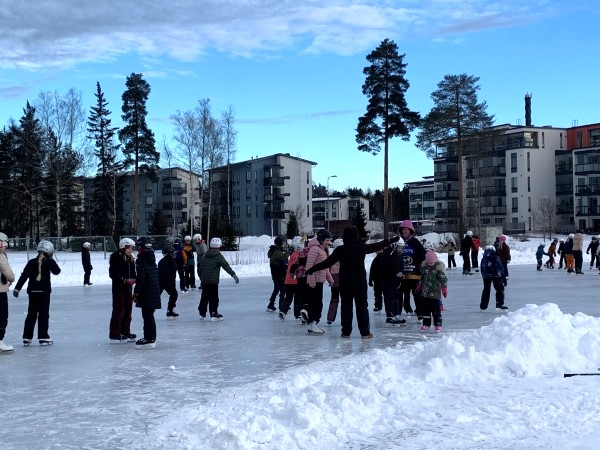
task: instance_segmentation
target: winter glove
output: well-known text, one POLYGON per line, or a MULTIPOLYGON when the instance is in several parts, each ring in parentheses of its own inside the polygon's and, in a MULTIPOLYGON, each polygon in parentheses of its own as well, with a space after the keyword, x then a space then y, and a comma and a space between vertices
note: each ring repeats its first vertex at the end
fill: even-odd
POLYGON ((415 289, 415 292, 419 293, 422 289, 423 285, 420 283, 418 284, 417 285, 415 289))
POLYGON ((506 288, 507 284, 507 279, 505 278, 501 281, 503 282, 503 286, 505 286, 506 288))
POLYGON ((444 298, 448 298, 447 297, 448 292, 446 287, 443 287, 441 291, 442 291, 442 294, 444 298))
POLYGON ((124 283, 130 286, 134 285, 136 281, 135 279, 129 278, 130 279, 126 279, 124 283))
POLYGON ((372 280, 369 280, 369 283, 368 283, 371 288, 372 286, 373 288, 374 284, 372 280))
POLYGON ((305 272, 306 275, 310 275, 314 274, 314 272, 313 268, 309 268, 311 269, 307 269, 305 272))
POLYGON ((240 283, 239 282, 239 279, 237 275, 236 276, 234 273, 233 278, 236 284, 240 283))
POLYGON ((16 298, 18 298, 20 290, 14 289, 13 292, 13 296, 16 298))

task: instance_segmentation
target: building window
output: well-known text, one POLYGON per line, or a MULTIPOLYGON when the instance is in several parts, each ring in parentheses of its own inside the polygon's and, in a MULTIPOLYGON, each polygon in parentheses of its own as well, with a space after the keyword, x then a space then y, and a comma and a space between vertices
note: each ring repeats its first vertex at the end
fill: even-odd
POLYGON ((310 201, 310 188, 307 188, 306 191, 306 200, 309 201, 310 201))
POLYGON ((251 217, 251 205, 247 205, 246 208, 246 215, 247 217, 251 217))
POLYGON ((307 184, 310 184, 310 173, 308 170, 306 173, 307 177, 306 175, 306 180, 307 184))
POLYGON ((531 212, 531 197, 528 197, 528 212, 531 212))
MULTIPOLYGON (((512 200, 512 212, 514 213, 518 213, 518 199, 517 197, 513 197, 512 200)), ((514 221, 514 218, 513 219, 514 221)))
POLYGON ((145 199, 145 203, 146 207, 151 207, 153 203, 153 197, 151 196, 146 196, 145 199))
POLYGON ((561 131, 560 136, 560 147, 562 150, 563 146, 563 134, 561 131))
POLYGON ((518 191, 518 178, 516 177, 512 177, 511 180, 511 192, 513 193, 517 193, 518 191))
POLYGON ((310 216, 310 205, 307 205, 307 218, 311 217, 310 216))
POLYGON ((251 199, 252 197, 252 190, 251 188, 247 188, 246 191, 246 199, 251 199))
POLYGON ((248 171, 246 173, 246 181, 248 181, 246 182, 251 181, 251 173, 252 172, 248 171))
POLYGON ((145 214, 145 218, 147 221, 151 221, 153 217, 153 212, 149 211, 148 210, 145 214))
POLYGON ((529 172, 531 171, 530 164, 530 152, 527 152, 527 171, 529 172))
POLYGON ((517 155, 516 153, 512 153, 511 156, 511 172, 513 173, 517 172, 517 155))
POLYGON ((583 133, 580 131, 579 130, 576 134, 576 148, 582 148, 583 144, 583 133))
POLYGON ((545 148, 545 134, 544 132, 540 133, 542 134, 542 148, 545 148))
POLYGON ((530 179, 529 175, 527 178, 528 192, 531 192, 530 179))
POLYGON ((152 185, 153 183, 149 181, 148 180, 145 184, 145 188, 146 192, 152 192, 153 187, 152 185))
POLYGON ((255 217, 258 218, 258 205, 255 205, 255 217))

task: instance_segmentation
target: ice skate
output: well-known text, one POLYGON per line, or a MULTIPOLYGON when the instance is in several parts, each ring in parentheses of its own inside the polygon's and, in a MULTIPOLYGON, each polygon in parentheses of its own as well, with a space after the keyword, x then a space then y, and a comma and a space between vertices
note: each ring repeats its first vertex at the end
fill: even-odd
POLYGON ((379 308, 375 307, 373 310, 374 314, 380 314, 381 312, 381 308, 379 308))
POLYGON ((442 327, 440 326, 435 326, 435 332, 440 332, 442 331, 442 327))
POLYGON ((136 334, 134 334, 130 333, 130 334, 125 335, 127 342, 135 342, 137 337, 136 334))
POLYGON ((324 334, 324 330, 319 327, 315 321, 312 322, 311 321, 308 327, 308 334, 313 335, 322 335, 324 334))
POLYGON ((278 314, 278 316, 281 321, 285 321, 286 315, 284 312, 280 311, 278 314))
POLYGON ((429 326, 423 325, 420 327, 420 331, 422 332, 426 332, 429 331, 429 326))
POLYGON ((32 339, 24 338, 23 339, 23 345, 26 346, 30 346, 30 345, 32 341, 32 339))
POLYGON ((7 344, 2 340, 0 340, 0 352, 12 352, 14 349, 12 345, 8 344, 7 344))
POLYGON ((144 338, 142 338, 136 341, 136 348, 139 349, 151 349, 155 348, 155 340, 148 340, 144 338))
POLYGON ((123 335, 119 335, 115 336, 109 336, 110 342, 112 344, 118 344, 127 343, 127 336, 123 335))
POLYGON ((211 313, 211 321, 215 322, 219 321, 223 321, 223 316, 221 314, 217 313, 211 313))
POLYGON ((503 305, 501 306, 497 306, 496 309, 497 312, 505 313, 508 312, 508 307, 507 307, 503 305))
POLYGON ((39 345, 42 346, 46 346, 53 345, 53 342, 51 338, 46 338, 42 339, 39 339, 39 345))
POLYGON ((171 309, 172 310, 168 310, 166 314, 167 319, 171 320, 176 319, 179 317, 179 314, 175 312, 175 311, 171 309))
POLYGON ((302 309, 301 312, 301 316, 302 322, 307 324, 309 323, 308 312, 306 309, 302 309))
MULTIPOLYGON (((390 317, 386 318, 386 326, 389 326, 394 327, 402 325, 402 323, 394 317, 390 317)), ((404 319, 404 324, 405 326, 406 322, 404 319)))
POLYGON ((266 312, 271 313, 276 311, 277 310, 273 303, 269 303, 269 305, 267 307, 266 312))
POLYGON ((361 339, 371 339, 375 336, 371 333, 367 334, 369 335, 361 335, 361 339))

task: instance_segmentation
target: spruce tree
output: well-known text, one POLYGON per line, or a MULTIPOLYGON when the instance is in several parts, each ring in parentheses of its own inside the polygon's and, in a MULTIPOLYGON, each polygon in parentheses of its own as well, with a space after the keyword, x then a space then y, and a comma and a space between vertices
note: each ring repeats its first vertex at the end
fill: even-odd
POLYGON ((300 236, 300 232, 298 223, 296 215, 292 213, 290 213, 288 217, 288 219, 286 227, 286 238, 288 239, 292 239, 296 236, 300 236))
POLYGON ((120 172, 120 165, 117 161, 117 155, 119 147, 115 140, 117 131, 117 127, 112 127, 110 118, 111 112, 108 108, 108 102, 105 97, 99 82, 97 82, 96 105, 90 108, 90 114, 87 123, 88 137, 94 141, 95 149, 95 155, 98 160, 97 172, 93 185, 92 201, 90 206, 91 210, 91 233, 98 235, 109 235, 116 239, 121 230, 118 224, 122 214, 122 193, 123 181, 120 172))
POLYGON ((124 163, 124 168, 133 168, 134 174, 134 187, 132 233, 137 234, 138 221, 139 189, 139 173, 149 173, 152 177, 157 169, 160 155, 155 146, 154 134, 148 127, 146 121, 147 112, 146 105, 151 89, 149 84, 144 80, 142 74, 132 73, 126 80, 127 90, 123 93, 122 118, 125 124, 118 134, 120 140, 123 145, 124 163))
POLYGON ((353 220, 353 224, 357 229, 360 238, 362 242, 366 242, 369 238, 371 232, 366 230, 367 220, 366 215, 360 206, 358 203, 353 220))

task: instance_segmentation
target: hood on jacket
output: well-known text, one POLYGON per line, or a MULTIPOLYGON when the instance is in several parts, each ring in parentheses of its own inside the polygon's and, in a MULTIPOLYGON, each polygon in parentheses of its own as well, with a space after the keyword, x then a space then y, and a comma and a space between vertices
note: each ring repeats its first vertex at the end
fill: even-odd
POLYGON ((269 258, 273 255, 275 251, 280 250, 282 249, 275 245, 271 245, 268 250, 267 255, 269 258))
POLYGON ((210 258, 218 256, 220 253, 221 252, 217 249, 212 248, 208 249, 204 256, 210 258))
POLYGON ((308 242, 307 248, 309 248, 309 249, 315 246, 319 246, 321 245, 316 238, 312 239, 308 242))

